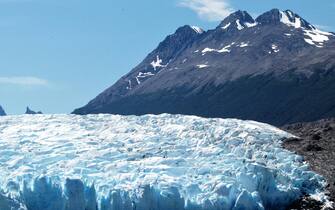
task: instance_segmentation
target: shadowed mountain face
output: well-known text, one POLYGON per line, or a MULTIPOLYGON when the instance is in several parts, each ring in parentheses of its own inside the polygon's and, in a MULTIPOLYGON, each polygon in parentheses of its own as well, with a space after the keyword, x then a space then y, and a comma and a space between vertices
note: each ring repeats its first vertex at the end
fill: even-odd
POLYGON ((168 37, 136 67, 113 85, 83 107, 75 110, 75 114, 105 113, 142 115, 150 113, 155 114, 164 113, 187 114, 208 117, 230 117, 255 120, 279 125, 301 121, 311 121, 326 117, 335 116, 335 34, 320 31, 298 15, 288 10, 282 11, 274 9, 263 14, 254 20, 247 12, 237 11, 224 19, 216 29, 205 31, 196 27, 184 26, 168 37))
POLYGON ((4 110, 1 106, 0 104, 0 116, 6 116, 6 114, 4 110))

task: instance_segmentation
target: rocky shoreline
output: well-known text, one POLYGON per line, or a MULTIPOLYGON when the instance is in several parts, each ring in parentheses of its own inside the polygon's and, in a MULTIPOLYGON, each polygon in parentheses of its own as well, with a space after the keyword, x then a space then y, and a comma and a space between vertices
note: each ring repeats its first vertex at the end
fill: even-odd
MULTIPOLYGON (((283 146, 287 149, 293 151, 302 156, 310 165, 311 169, 315 171, 325 177, 328 183, 327 188, 329 192, 329 196, 332 201, 335 201, 335 117, 330 119, 325 119, 313 122, 303 123, 298 123, 284 126, 280 128, 291 133, 298 137, 294 138, 285 139, 283 146)), ((307 198, 303 198, 301 201, 294 204, 291 209, 321 209, 320 203, 315 202, 311 201, 307 198)))

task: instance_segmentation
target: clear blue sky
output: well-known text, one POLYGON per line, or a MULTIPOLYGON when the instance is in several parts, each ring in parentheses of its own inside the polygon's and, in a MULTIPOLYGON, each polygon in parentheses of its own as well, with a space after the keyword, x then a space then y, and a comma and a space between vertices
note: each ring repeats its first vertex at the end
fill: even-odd
POLYGON ((186 24, 199 26, 205 29, 209 29, 215 27, 223 17, 231 11, 240 9, 246 10, 254 16, 273 8, 290 9, 296 12, 310 22, 319 26, 324 30, 335 31, 335 0, 329 0, 255 0, 251 1, 243 0, 103 0, 96 1, 90 0, 0 0, 0 103, 9 114, 19 114, 24 112, 27 105, 36 110, 41 110, 46 113, 69 113, 75 108, 82 106, 129 71, 136 65, 168 35, 174 32, 178 27, 186 24))

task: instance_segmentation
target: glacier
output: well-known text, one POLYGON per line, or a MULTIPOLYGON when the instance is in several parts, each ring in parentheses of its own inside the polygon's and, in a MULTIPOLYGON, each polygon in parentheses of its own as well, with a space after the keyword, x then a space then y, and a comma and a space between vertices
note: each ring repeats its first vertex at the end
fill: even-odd
POLYGON ((293 136, 267 124, 233 119, 208 119, 192 116, 162 114, 162 115, 128 116, 110 115, 105 114, 81 116, 65 115, 26 115, 0 117, 0 210, 154 210, 214 210, 283 209, 303 195, 322 194, 326 183, 321 176, 311 171, 301 157, 282 148, 282 139, 293 136))

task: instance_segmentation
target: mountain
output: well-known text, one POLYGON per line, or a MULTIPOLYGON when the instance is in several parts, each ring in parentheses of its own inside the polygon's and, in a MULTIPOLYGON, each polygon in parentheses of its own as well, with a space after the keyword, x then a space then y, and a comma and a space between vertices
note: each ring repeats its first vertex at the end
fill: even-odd
POLYGON ((0 104, 0 116, 6 116, 6 114, 4 110, 0 104))
POLYGON ((28 107, 26 107, 26 111, 25 114, 33 114, 31 115, 38 114, 44 114, 40 111, 36 112, 32 110, 28 107))
POLYGON ((104 91, 82 108, 74 110, 74 114, 108 113, 128 115, 132 114, 139 115, 150 113, 154 114, 165 113, 196 115, 206 117, 231 117, 243 119, 251 119, 276 125, 280 125, 302 121, 311 121, 328 117, 335 116, 335 34, 321 31, 298 15, 289 10, 283 11, 273 9, 254 19, 245 11, 238 11, 225 18, 216 29, 205 31, 197 27, 185 26, 178 29, 174 34, 170 35, 137 66, 113 85, 104 91))

